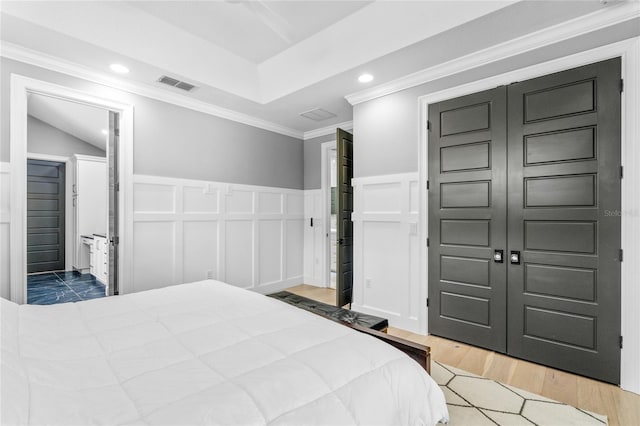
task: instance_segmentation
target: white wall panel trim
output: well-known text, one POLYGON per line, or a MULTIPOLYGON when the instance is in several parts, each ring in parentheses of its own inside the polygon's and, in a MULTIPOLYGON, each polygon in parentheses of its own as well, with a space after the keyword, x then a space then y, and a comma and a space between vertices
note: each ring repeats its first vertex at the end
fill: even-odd
POLYGON ((354 212, 352 216, 354 224, 354 242, 353 309, 359 311, 388 318, 390 325, 426 335, 426 309, 424 301, 426 296, 426 286, 419 283, 419 251, 418 212, 413 208, 418 202, 415 198, 419 195, 417 189, 418 173, 405 173, 380 176, 354 178, 352 182, 354 189, 354 212))
POLYGON ((148 241, 140 241, 141 235, 133 235, 139 249, 136 253, 134 291, 209 278, 217 279, 242 287, 266 293, 303 283, 302 265, 303 239, 303 191, 301 190, 141 175, 134 175, 135 208, 134 215, 134 229, 144 224, 144 238, 148 241), (161 249, 169 240, 172 244, 172 262, 159 258, 167 254, 161 249), (154 246, 155 233, 148 232, 150 227, 156 227, 161 238, 155 242, 160 248, 157 253, 147 248, 154 246), (166 235, 168 225, 172 227, 172 236, 166 235), (146 277, 153 277, 155 282, 146 277), (164 197, 168 193, 172 197, 164 197))

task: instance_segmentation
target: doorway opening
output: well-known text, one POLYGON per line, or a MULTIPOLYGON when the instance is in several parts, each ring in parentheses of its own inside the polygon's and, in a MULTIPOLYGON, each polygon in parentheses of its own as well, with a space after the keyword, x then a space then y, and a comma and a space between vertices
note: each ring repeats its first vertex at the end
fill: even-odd
POLYGON ((336 140, 322 144, 321 153, 321 183, 323 196, 324 236, 324 263, 323 274, 325 287, 335 291, 335 305, 341 307, 351 304, 352 299, 353 235, 352 215, 353 207, 353 189, 351 185, 353 165, 353 135, 339 128, 336 131, 336 140))
MULTIPOLYGON (((99 135, 106 147, 103 152, 101 161, 105 164, 105 173, 108 190, 100 191, 100 199, 104 199, 109 211, 103 251, 109 255, 102 263, 108 273, 105 279, 105 294, 110 295, 122 293, 121 282, 124 286, 131 281, 132 263, 130 253, 132 249, 131 230, 132 226, 133 128, 133 106, 106 98, 47 82, 13 74, 11 78, 10 162, 11 184, 11 201, 10 243, 11 249, 9 298, 16 303, 27 303, 27 265, 28 261, 27 240, 28 230, 27 159, 65 163, 65 212, 72 212, 74 199, 74 179, 71 175, 76 167, 74 162, 82 157, 97 157, 94 152, 59 154, 29 153, 28 138, 28 124, 30 116, 37 115, 29 105, 29 99, 39 95, 44 101, 65 101, 77 107, 89 107, 100 110, 106 117, 106 127, 99 129, 99 135), (125 236, 121 245, 119 235, 125 236), (118 268, 118 258, 121 262, 118 268)), ((53 271, 65 276, 70 272, 83 274, 92 272, 89 264, 86 269, 76 267, 79 232, 74 226, 72 214, 65 214, 64 271, 53 271)))
POLYGON ((30 92, 27 96, 27 186, 26 197, 27 245, 26 249, 27 277, 27 304, 53 304, 79 301, 109 296, 108 262, 109 212, 109 141, 114 130, 109 124, 110 110, 65 99, 30 92))
POLYGON ((329 190, 327 194, 328 200, 329 211, 326 213, 329 219, 329 245, 330 249, 329 262, 329 288, 336 290, 337 258, 337 216, 336 203, 337 173, 336 150, 335 147, 329 150, 329 161, 327 162, 329 178, 329 190))

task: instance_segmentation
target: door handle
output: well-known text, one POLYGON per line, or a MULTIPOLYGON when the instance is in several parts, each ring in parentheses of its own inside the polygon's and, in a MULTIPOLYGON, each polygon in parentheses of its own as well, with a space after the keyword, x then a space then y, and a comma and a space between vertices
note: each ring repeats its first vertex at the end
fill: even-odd
POLYGON ((339 245, 343 245, 344 243, 344 239, 341 238, 337 240, 337 244, 339 245))
POLYGON ((495 263, 503 263, 504 259, 503 257, 504 253, 504 250, 494 250, 493 259, 495 263))
POLYGON ((519 265, 521 263, 520 252, 521 251, 511 251, 510 254, 510 263, 513 264, 519 265))

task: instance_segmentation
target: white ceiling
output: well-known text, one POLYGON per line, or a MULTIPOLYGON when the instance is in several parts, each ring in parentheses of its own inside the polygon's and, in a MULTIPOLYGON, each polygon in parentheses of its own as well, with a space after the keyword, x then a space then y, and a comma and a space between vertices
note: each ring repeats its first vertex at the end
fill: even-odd
POLYGON ((106 144, 107 136, 102 134, 102 130, 108 130, 109 126, 109 118, 108 111, 106 110, 83 104, 68 101, 38 94, 28 94, 28 114, 42 121, 100 149, 106 152, 106 144))
POLYGON ((262 2, 258 1, 246 2, 235 0, 225 1, 203 1, 180 5, 169 1, 132 1, 127 3, 184 31, 197 35, 203 39, 253 63, 258 64, 278 54, 295 44, 322 30, 371 3, 371 1, 280 1, 262 2))
POLYGON ((598 0, 560 1, 471 0, 467 1, 251 1, 6 1, 0 2, 2 46, 20 46, 96 71, 112 81, 166 91, 191 99, 242 113, 300 133, 351 120, 353 111, 344 96, 527 34, 586 14, 607 6, 598 0), (191 94, 161 85, 156 80, 164 74, 199 86, 191 94), (321 107, 337 116, 319 122, 300 117, 299 113, 321 107), (124 63, 132 70, 125 76, 114 76, 107 67, 114 62, 124 63), (364 71, 376 77, 370 84, 358 83, 357 78, 364 71))

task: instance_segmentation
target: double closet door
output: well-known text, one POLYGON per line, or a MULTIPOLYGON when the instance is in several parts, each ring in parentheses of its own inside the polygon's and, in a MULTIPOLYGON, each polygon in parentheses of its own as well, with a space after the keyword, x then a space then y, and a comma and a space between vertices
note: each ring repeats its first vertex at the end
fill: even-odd
POLYGON ((620 265, 621 259, 620 62, 618 58, 430 105, 429 156, 429 333, 438 335, 613 383, 620 383, 620 265))

